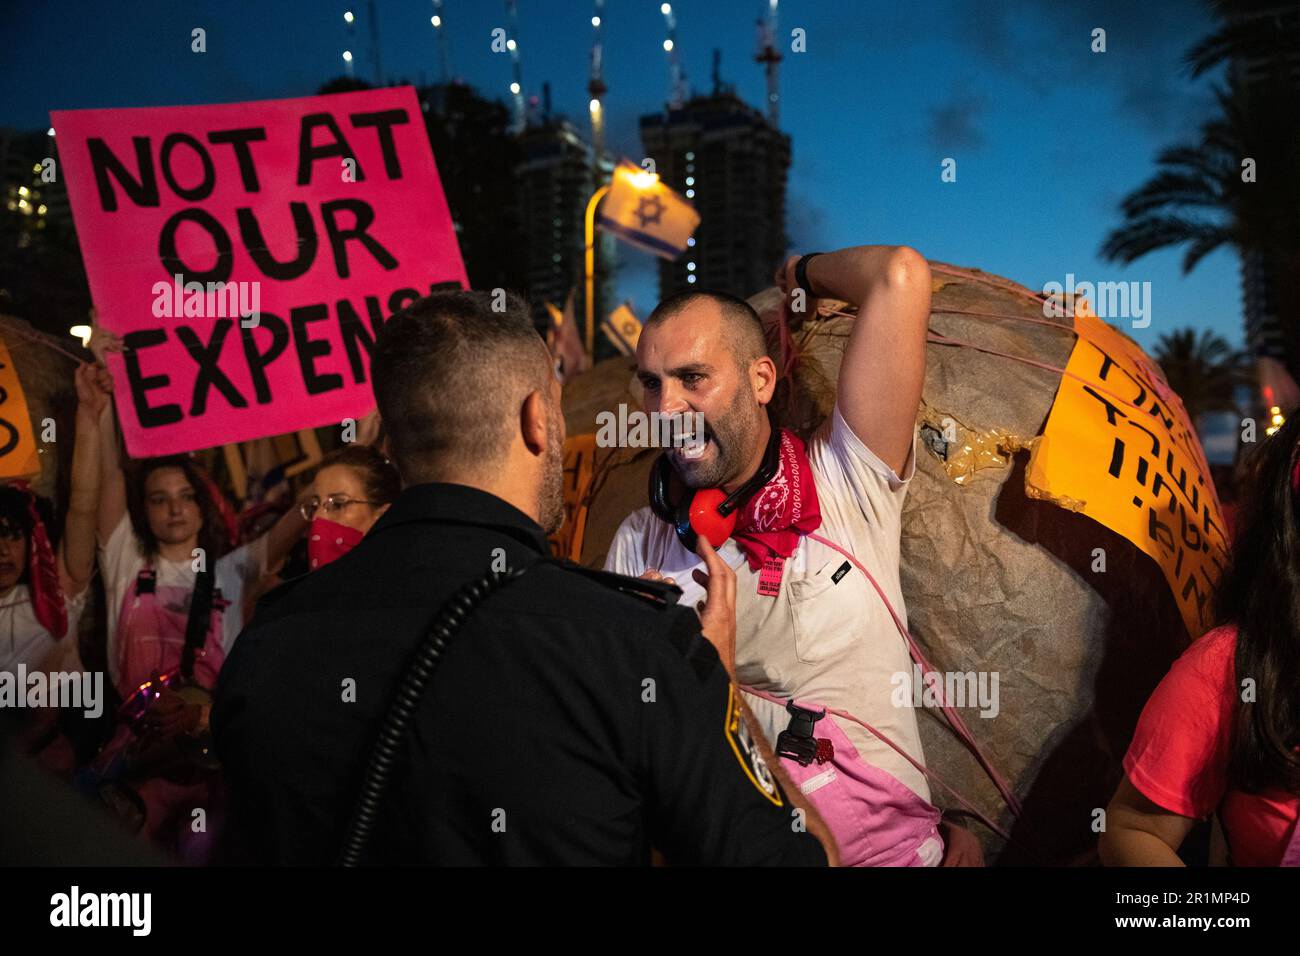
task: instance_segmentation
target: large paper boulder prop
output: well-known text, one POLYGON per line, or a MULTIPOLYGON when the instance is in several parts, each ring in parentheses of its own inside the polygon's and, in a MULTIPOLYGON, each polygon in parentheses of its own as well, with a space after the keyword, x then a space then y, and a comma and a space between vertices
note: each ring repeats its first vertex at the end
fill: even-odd
MULTIPOLYGON (((1030 446, 1044 429, 1062 374, 975 349, 931 342, 919 421, 918 464, 903 514, 901 572, 910 630, 940 672, 979 672, 997 678, 996 716, 981 717, 975 700, 959 712, 994 766, 1009 780, 1024 809, 1018 819, 1010 813, 985 772, 947 726, 939 710, 926 708, 920 721, 929 768, 1011 834, 1011 844, 972 821, 990 860, 1016 864, 1093 863, 1102 813, 1122 774, 1121 763, 1142 705, 1189 639, 1183 616, 1158 564, 1123 537, 1073 508, 1078 502, 1051 500, 1025 482, 1030 446)), ((1075 342, 1070 317, 1049 318, 1031 292, 1004 279, 935 263, 931 333, 1058 368, 1065 368, 1075 342), (989 316, 1021 316, 1044 325, 989 316)), ((782 422, 806 434, 830 412, 841 354, 854 318, 832 314, 841 304, 826 304, 793 334, 801 354, 791 389, 777 402, 782 422)), ((645 504, 648 472, 657 450, 597 449, 581 551, 583 564, 601 565, 614 532, 627 513, 645 504)), ((595 433, 598 413, 636 404, 630 357, 603 362, 565 387, 568 434, 595 433)), ((782 296, 771 288, 750 300, 775 336, 782 296)), ((961 807, 942 787, 932 786, 934 801, 948 810, 961 807)))

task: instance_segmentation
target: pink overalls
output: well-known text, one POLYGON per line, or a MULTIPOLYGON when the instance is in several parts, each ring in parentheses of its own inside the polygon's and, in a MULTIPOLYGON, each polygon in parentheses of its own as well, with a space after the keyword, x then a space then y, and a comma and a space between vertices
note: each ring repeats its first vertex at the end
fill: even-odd
MULTIPOLYGON (((811 803, 835 837, 842 866, 935 866, 941 861, 945 847, 938 826, 942 812, 888 772, 865 761, 839 725, 837 718, 828 713, 814 724, 814 736, 831 744, 807 765, 785 755, 779 758, 791 781, 811 803)), ((762 701, 783 706, 781 698, 744 686, 753 710, 765 709, 762 701)), ((811 703, 796 700, 796 704, 810 710, 821 710, 811 703)))
MULTIPOLYGON (((873 726, 844 711, 831 711, 812 701, 795 700, 795 706, 827 713, 814 725, 813 736, 830 744, 818 746, 817 758, 806 764, 782 755, 781 761, 792 781, 810 801, 836 839, 844 866, 932 866, 940 864, 946 847, 938 829, 942 811, 924 799, 890 773, 865 761, 840 727, 839 720, 851 720, 894 749, 926 777, 942 783, 932 772, 873 726)), ((847 558, 867 579, 886 606, 912 657, 926 672, 934 672, 874 576, 850 551, 813 531, 806 534, 847 558)), ((1014 814, 1019 815, 1021 806, 1008 781, 994 769, 955 710, 946 701, 942 709, 957 736, 973 751, 1014 814)), ((785 708, 785 699, 751 687, 741 687, 750 697, 753 710, 766 709, 754 699, 785 708)), ((1010 839, 1002 829, 976 810, 975 815, 998 834, 1010 839)), ((944 787, 970 811, 976 808, 944 783, 944 787)))
MULTIPOLYGON (((124 596, 115 637, 118 667, 118 690, 123 700, 128 699, 140 685, 155 675, 171 672, 180 666, 193 587, 158 586, 156 571, 146 564, 124 596)), ((194 678, 203 688, 212 689, 224 660, 223 637, 223 615, 228 604, 217 589, 214 593, 212 619, 204 646, 195 655, 194 678)))
MULTIPOLYGON (((117 689, 126 702, 145 681, 180 668, 193 587, 158 586, 156 570, 146 564, 124 596, 115 637, 118 672, 117 689)), ((192 826, 194 808, 204 808, 209 833, 216 821, 214 774, 198 773, 187 783, 156 776, 132 784, 145 805, 146 816, 142 832, 152 841, 177 852, 187 862, 201 862, 209 847, 208 832, 194 833, 192 826)), ((211 691, 224 659, 223 638, 223 617, 230 603, 221 597, 219 589, 214 591, 211 620, 204 644, 195 654, 193 677, 198 684, 211 691)), ((96 764, 120 755, 136 738, 129 726, 122 724, 96 764)))

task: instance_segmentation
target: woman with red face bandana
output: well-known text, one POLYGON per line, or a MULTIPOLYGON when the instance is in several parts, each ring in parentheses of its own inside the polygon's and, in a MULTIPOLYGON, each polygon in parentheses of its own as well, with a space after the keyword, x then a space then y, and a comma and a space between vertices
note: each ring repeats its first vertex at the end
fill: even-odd
POLYGON ((311 571, 337 559, 355 547, 401 492, 400 479, 394 466, 372 446, 353 445, 333 452, 324 459, 318 470, 312 486, 301 507, 302 516, 311 522, 308 532, 308 563, 311 571))
MULTIPOLYGON (((384 513, 401 491, 400 479, 394 466, 371 440, 377 439, 378 421, 373 414, 359 422, 358 442, 327 455, 319 466, 313 482, 304 490, 296 511, 309 524, 306 536, 306 571, 313 571, 343 556, 357 545, 384 513)), ((291 560, 297 569, 289 574, 280 566, 272 565, 271 569, 245 597, 244 618, 250 620, 260 598, 290 577, 301 573, 302 563, 291 560)))

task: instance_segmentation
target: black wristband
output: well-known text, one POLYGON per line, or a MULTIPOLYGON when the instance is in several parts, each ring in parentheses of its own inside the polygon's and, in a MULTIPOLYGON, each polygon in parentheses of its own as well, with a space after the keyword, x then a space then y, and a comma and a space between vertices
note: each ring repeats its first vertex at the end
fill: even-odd
POLYGON ((796 286, 804 291, 809 295, 814 295, 813 291, 809 285, 806 272, 808 263, 814 258, 823 254, 819 252, 813 252, 802 255, 796 263, 795 268, 795 280, 796 286))

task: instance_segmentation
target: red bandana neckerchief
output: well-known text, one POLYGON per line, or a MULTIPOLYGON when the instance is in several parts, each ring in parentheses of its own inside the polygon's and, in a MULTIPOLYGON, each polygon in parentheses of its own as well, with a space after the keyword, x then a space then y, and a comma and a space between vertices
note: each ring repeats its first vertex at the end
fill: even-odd
POLYGON ((817 494, 808 457, 803 443, 792 431, 781 429, 780 462, 775 477, 754 495, 739 513, 733 537, 744 554, 752 571, 758 570, 768 557, 788 558, 793 554, 802 535, 815 531, 821 523, 817 494))
POLYGON ((61 587, 57 561, 45 528, 37 510, 35 496, 26 480, 18 479, 9 483, 27 495, 29 516, 32 522, 32 531, 29 537, 28 554, 28 574, 33 613, 40 625, 56 640, 63 639, 67 630, 67 611, 61 587))

